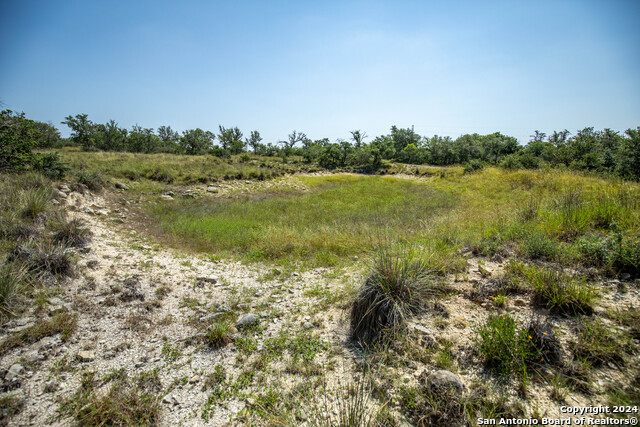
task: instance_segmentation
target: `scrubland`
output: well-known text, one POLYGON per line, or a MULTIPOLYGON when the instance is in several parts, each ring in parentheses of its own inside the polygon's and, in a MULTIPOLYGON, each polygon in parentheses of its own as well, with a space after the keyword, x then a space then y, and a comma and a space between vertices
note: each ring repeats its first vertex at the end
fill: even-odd
POLYGON ((378 175, 329 172, 293 157, 283 161, 246 155, 224 160, 210 156, 116 153, 83 153, 66 149, 60 154, 71 170, 65 181, 53 181, 33 173, 3 176, 0 186, 0 246, 2 253, 0 292, 1 424, 166 425, 182 422, 187 425, 476 425, 479 418, 524 418, 561 417, 560 406, 635 405, 640 401, 639 339, 640 185, 629 181, 555 169, 517 170, 486 168, 473 172, 457 167, 435 167, 394 164, 378 175))

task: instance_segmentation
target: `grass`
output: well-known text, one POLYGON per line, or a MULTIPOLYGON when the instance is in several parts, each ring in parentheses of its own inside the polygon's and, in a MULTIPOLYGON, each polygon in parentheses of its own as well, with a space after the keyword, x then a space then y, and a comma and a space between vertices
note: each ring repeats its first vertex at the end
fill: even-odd
POLYGON ((455 207, 455 197, 434 190, 425 184, 392 178, 340 175, 327 177, 304 177, 298 179, 309 191, 279 189, 268 193, 247 195, 236 198, 204 198, 161 203, 151 207, 151 215, 159 221, 161 234, 188 244, 197 250, 241 254, 249 260, 307 260, 316 265, 333 265, 341 258, 365 253, 373 247, 377 236, 384 232, 400 236, 407 236, 417 231, 421 223, 441 211, 455 207))
POLYGON ((64 342, 72 335, 75 330, 77 321, 76 315, 74 315, 65 310, 62 310, 49 319, 40 319, 36 321, 34 325, 18 332, 4 339, 0 344, 0 356, 4 355, 15 348, 27 345, 32 344, 47 336, 52 336, 57 334, 61 334, 61 338, 64 342))
POLYGON ((584 360, 594 366, 600 366, 606 363, 612 363, 619 366, 624 366, 624 354, 623 337, 606 327, 602 322, 597 319, 582 319, 579 327, 577 340, 573 343, 572 348, 575 357, 580 360, 584 360))
POLYGON ((532 343, 533 338, 526 329, 520 328, 514 319, 507 314, 495 314, 489 316, 485 323, 477 325, 476 330, 477 336, 475 340, 476 347, 483 359, 486 367, 492 370, 502 377, 515 374, 526 377, 526 369, 527 361, 538 358, 538 351, 532 343))
POLYGON ((53 242, 64 247, 72 247, 81 248, 87 245, 91 237, 91 232, 86 226, 83 220, 79 218, 70 218, 65 214, 59 214, 54 217, 51 228, 53 234, 52 238, 53 242))
POLYGON ((153 183, 168 184, 189 184, 214 182, 224 180, 244 179, 259 180, 271 179, 287 173, 293 173, 301 171, 314 171, 318 168, 301 163, 298 158, 292 158, 289 163, 285 164, 278 158, 261 157, 250 155, 248 161, 242 159, 238 156, 234 156, 230 159, 222 159, 209 155, 187 156, 183 155, 104 152, 88 153, 75 148, 66 148, 59 151, 63 160, 68 163, 71 169, 114 179, 137 181, 145 187, 156 187, 153 183))
POLYGON ((383 248, 376 253, 371 269, 371 273, 359 290, 351 308, 350 317, 350 330, 352 339, 364 346, 369 346, 390 339, 404 330, 408 318, 420 311, 429 298, 439 294, 439 289, 436 285, 436 275, 427 260, 413 249, 402 249, 398 252, 391 251, 383 248))
POLYGON ((23 266, 10 263, 0 266, 0 317, 4 317, 11 314, 16 301, 21 295, 26 283, 27 269, 23 266))
POLYGON ((95 377, 95 372, 84 372, 79 390, 73 395, 63 400, 59 410, 59 417, 72 417, 79 425, 90 426, 119 425, 153 426, 158 425, 159 417, 161 396, 157 390, 158 383, 146 373, 137 378, 130 378, 123 372, 118 372, 114 375, 107 376, 102 382, 111 383, 109 388, 106 392, 100 393, 99 389, 102 384, 95 377))

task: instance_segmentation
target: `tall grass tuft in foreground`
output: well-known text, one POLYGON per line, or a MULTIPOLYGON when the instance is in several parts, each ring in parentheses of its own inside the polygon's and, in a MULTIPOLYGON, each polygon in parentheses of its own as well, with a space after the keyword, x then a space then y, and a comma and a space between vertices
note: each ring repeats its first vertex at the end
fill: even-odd
POLYGON ((64 213, 59 213, 53 218, 52 225, 53 232, 52 241, 66 247, 75 247, 80 248, 84 247, 88 244, 91 237, 91 232, 80 218, 70 218, 64 213))
POLYGON ((406 325, 407 318, 421 310, 426 300, 439 292, 436 282, 435 272, 424 257, 420 257, 413 249, 402 249, 398 252, 387 248, 382 248, 375 254, 371 273, 360 289, 352 306, 350 316, 351 336, 353 340, 363 345, 371 345, 392 337, 403 330, 406 325))
POLYGON ((13 306, 25 285, 27 270, 24 266, 10 263, 0 266, 0 318, 6 315, 11 315, 13 306))

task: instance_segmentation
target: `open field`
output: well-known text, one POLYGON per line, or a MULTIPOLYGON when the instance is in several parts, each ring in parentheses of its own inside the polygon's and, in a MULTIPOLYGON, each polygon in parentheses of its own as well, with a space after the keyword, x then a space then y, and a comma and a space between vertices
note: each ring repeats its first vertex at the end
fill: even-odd
POLYGON ((636 405, 640 394, 639 334, 640 272, 640 184, 556 170, 513 171, 491 168, 464 174, 462 168, 437 168, 391 165, 396 175, 376 176, 320 172, 302 163, 259 165, 209 157, 65 152, 61 155, 73 168, 66 182, 52 182, 37 175, 8 176, 0 187, 0 196, 9 209, 0 214, 3 260, 0 287, 2 300, 1 363, 3 385, 1 421, 13 425, 72 424, 217 425, 478 425, 478 418, 565 418, 561 406, 636 405), (165 181, 150 172, 155 162, 174 178, 165 181), (279 170, 267 177, 245 175, 255 167, 255 171, 279 170), (232 179, 231 169, 242 172, 242 179, 232 179))

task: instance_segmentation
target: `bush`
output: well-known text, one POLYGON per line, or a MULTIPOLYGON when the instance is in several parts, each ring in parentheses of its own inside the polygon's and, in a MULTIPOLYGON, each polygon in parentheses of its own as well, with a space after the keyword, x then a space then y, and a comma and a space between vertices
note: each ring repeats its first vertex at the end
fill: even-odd
POLYGON ((352 339, 362 344, 371 344, 384 339, 392 337, 405 327, 407 317, 419 311, 428 298, 438 292, 434 284, 435 273, 424 259, 418 258, 413 251, 404 251, 398 254, 384 249, 378 252, 375 259, 371 274, 360 289, 351 309, 350 322, 352 339))
POLYGON ((520 162, 519 157, 515 154, 511 154, 507 156, 499 163, 500 167, 506 169, 511 170, 515 170, 522 169, 523 167, 522 163, 520 162))
POLYGON ((527 236, 522 245, 521 248, 525 255, 531 259, 536 260, 536 259, 551 260, 555 259, 559 252, 559 243, 555 240, 548 237, 542 233, 533 232, 527 236))
POLYGON ((584 237, 578 241, 578 247, 584 260, 590 264, 600 266, 606 267, 617 273, 627 273, 636 277, 640 275, 640 236, 628 233, 616 232, 603 238, 596 236, 584 237))
POLYGON ((464 173, 466 174, 481 170, 485 167, 482 161, 477 159, 472 159, 464 165, 464 173))
POLYGON ((33 169, 52 179, 60 179, 64 177, 69 168, 61 161, 58 153, 38 153, 33 155, 32 164, 33 169))
POLYGON ((232 340, 230 333, 231 329, 231 324, 228 322, 217 322, 210 326, 206 333, 206 340, 207 344, 214 348, 220 348, 225 346, 231 342, 232 340))

